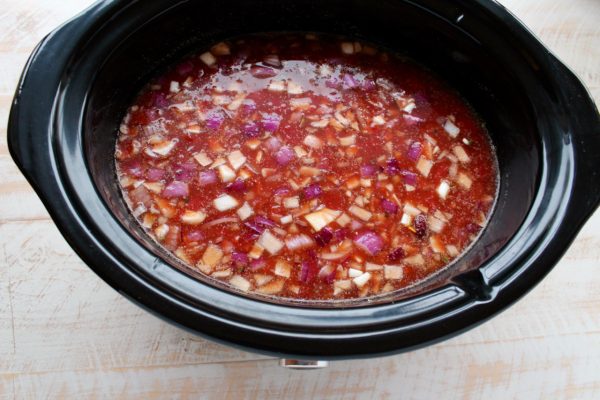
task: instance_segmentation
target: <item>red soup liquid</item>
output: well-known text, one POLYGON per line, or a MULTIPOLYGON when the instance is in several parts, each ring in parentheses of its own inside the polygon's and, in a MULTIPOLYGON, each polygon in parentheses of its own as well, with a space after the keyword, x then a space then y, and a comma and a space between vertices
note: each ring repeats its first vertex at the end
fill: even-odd
POLYGON ((206 51, 188 58, 148 84, 128 111, 120 127, 115 153, 119 184, 133 214, 152 237, 192 269, 239 291, 292 299, 315 300, 349 299, 382 294, 414 285, 448 265, 470 246, 486 223, 495 199, 498 182, 494 149, 479 117, 454 90, 421 66, 364 43, 310 34, 304 35, 258 35, 216 44, 206 51))

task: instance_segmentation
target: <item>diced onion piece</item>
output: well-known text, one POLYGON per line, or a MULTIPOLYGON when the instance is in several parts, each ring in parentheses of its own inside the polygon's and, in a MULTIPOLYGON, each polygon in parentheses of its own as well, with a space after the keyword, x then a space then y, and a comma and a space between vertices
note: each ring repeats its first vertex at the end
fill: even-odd
POLYGON ((284 243, 275 236, 268 230, 265 230, 258 239, 257 243, 271 254, 275 255, 284 247, 284 243))
POLYGON ((280 218, 280 220, 281 224, 285 225, 291 223, 293 221, 293 217, 291 215, 287 215, 280 218))
POLYGON ((350 252, 348 251, 343 251, 345 252, 329 253, 321 253, 320 258, 324 260, 337 260, 342 259, 348 256, 350 252))
POLYGON ((303 90, 301 86, 296 83, 292 81, 289 81, 287 84, 287 90, 288 94, 302 94, 303 92, 303 90))
POLYGON ((228 55, 230 54, 230 49, 229 45, 224 42, 220 42, 211 47, 211 53, 219 56, 228 55))
POLYGON ((371 273, 367 272, 365 272, 365 273, 353 279, 354 284, 359 288, 362 288, 371 278, 371 273))
POLYGON ((219 165, 218 170, 220 177, 223 182, 229 182, 234 180, 236 176, 235 172, 228 166, 226 165, 219 165))
POLYGON ((266 284, 273 280, 274 278, 273 276, 264 274, 254 274, 253 276, 255 281, 257 285, 261 286, 266 284))
POLYGON ((157 226, 154 231, 156 238, 160 241, 164 240, 169 231, 169 226, 165 224, 163 224, 158 226, 157 226))
POLYGON ((348 146, 355 145, 356 141, 356 135, 349 135, 351 136, 341 137, 339 139, 340 145, 343 146, 348 146))
POLYGON ((353 176, 346 181, 346 184, 347 188, 351 190, 356 188, 360 186, 360 180, 358 177, 354 176, 353 176))
POLYGON ((229 284, 238 289, 245 292, 249 290, 251 286, 251 283, 240 275, 235 275, 229 280, 229 284))
POLYGON ((336 223, 342 227, 344 227, 349 224, 352 220, 347 214, 343 213, 336 219, 336 223))
POLYGON ((158 194, 162 191, 163 187, 163 184, 159 182, 146 182, 142 184, 146 187, 146 188, 154 193, 158 194))
POLYGON ((354 45, 352 42, 342 42, 341 45, 341 49, 342 53, 347 54, 349 55, 354 54, 355 50, 354 45))
POLYGON ((378 253, 383 249, 384 245, 383 239, 375 233, 371 231, 367 231, 357 236, 354 240, 354 243, 360 248, 371 255, 374 255, 378 253))
POLYGON ((384 267, 383 265, 367 262, 365 265, 365 266, 366 271, 379 271, 384 269, 384 267))
POLYGON ((437 253, 443 253, 445 252, 445 248, 439 237, 435 236, 431 236, 429 239, 431 248, 437 253))
POLYGON ((305 138, 303 142, 307 146, 315 149, 319 149, 321 147, 322 143, 320 139, 313 135, 308 134, 305 138))
POLYGON ((349 207, 348 211, 352 214, 361 219, 364 221, 369 221, 371 218, 373 214, 370 212, 362 208, 355 205, 353 205, 349 207))
POLYGON ((317 211, 303 216, 312 227, 315 231, 319 231, 326 226, 335 220, 340 216, 341 212, 336 210, 332 210, 327 208, 322 209, 317 211))
POLYGON ((281 92, 286 90, 286 88, 285 81, 273 81, 269 84, 268 89, 268 90, 272 91, 281 92))
POLYGON ((421 211, 410 203, 406 203, 403 209, 404 213, 406 213, 412 216, 415 216, 421 213, 421 211))
POLYGON ((156 154, 158 154, 164 156, 168 155, 175 146, 177 142, 176 140, 170 140, 166 141, 162 141, 157 143, 152 146, 152 152, 156 154))
POLYGON ((412 217, 410 214, 404 213, 403 214, 401 218, 400 223, 405 226, 411 226, 412 222, 412 217))
POLYGON ((207 66, 211 66, 215 64, 216 60, 216 59, 213 54, 209 52, 205 52, 199 56, 200 60, 206 64, 207 66))
POLYGON ((224 255, 222 250, 220 247, 213 244, 209 244, 206 249, 202 257, 202 263, 211 267, 216 266, 220 262, 224 255))
POLYGON ((289 209, 294 208, 298 208, 300 204, 299 198, 298 196, 294 196, 294 197, 285 198, 283 202, 285 208, 289 209))
POLYGON ((321 172, 320 169, 312 167, 302 166, 299 170, 300 175, 307 177, 312 177, 320 175, 321 172))
POLYGON ((452 148, 453 153, 455 154, 459 161, 463 163, 467 163, 471 160, 462 146, 458 145, 452 148))
POLYGON ((292 251, 309 248, 314 246, 315 244, 314 240, 310 237, 304 234, 298 234, 300 235, 289 236, 285 239, 285 243, 287 248, 292 251))
POLYGON ((422 255, 421 254, 417 254, 412 256, 404 259, 403 258, 403 263, 415 266, 421 266, 425 265, 425 261, 422 255))
POLYGON ((351 280, 339 280, 334 282, 334 290, 333 295, 337 295, 343 292, 351 289, 351 280))
POLYGON ((213 272, 211 275, 213 277, 221 279, 224 278, 231 276, 232 272, 231 268, 229 268, 225 270, 221 270, 213 272))
POLYGON ((201 223, 205 220, 206 216, 206 214, 205 213, 201 211, 185 210, 183 214, 181 216, 181 221, 186 224, 191 225, 197 225, 201 223))
POLYGON ((349 268, 348 271, 348 276, 351 278, 355 278, 360 276, 363 275, 363 271, 361 270, 356 269, 352 268, 349 268))
POLYGON ((171 93, 175 93, 179 92, 180 88, 179 82, 175 81, 172 81, 171 80, 169 89, 171 93))
POLYGON ((416 168, 424 177, 428 177, 429 174, 433 165, 432 161, 425 158, 425 157, 421 156, 418 161, 416 167, 416 168))
POLYGON ((329 119, 325 118, 318 121, 314 121, 309 124, 313 127, 318 128, 323 128, 329 125, 329 119))
POLYGON ((202 153, 198 153, 193 156, 194 158, 201 166, 205 167, 209 165, 213 162, 204 152, 200 152, 202 153))
POLYGON ((428 216, 428 225, 430 230, 434 232, 438 233, 442 231, 445 225, 444 221, 439 219, 432 215, 428 216))
POLYGON ((455 257, 459 255, 459 251, 456 246, 452 245, 446 245, 446 251, 449 256, 454 257, 455 257))
POLYGON ((450 137, 455 138, 457 137, 460 132, 460 130, 450 119, 446 119, 446 120, 443 126, 444 130, 447 132, 450 137))
POLYGON ((248 203, 249 202, 244 202, 244 204, 237 211, 237 215, 239 216, 240 220, 244 221, 245 220, 254 214, 254 210, 252 208, 248 203))
POLYGON ((402 266, 390 265, 385 265, 384 268, 384 275, 385 279, 392 280, 401 280, 403 277, 403 270, 402 266))
POLYGON ((213 201, 213 204, 217 210, 222 211, 226 211, 234 208, 238 206, 238 201, 233 197, 227 194, 223 194, 217 198, 213 201))
POLYGON ((236 150, 232 152, 227 157, 231 165, 236 171, 246 162, 246 158, 241 151, 237 150, 236 150))
POLYGON ((439 185, 436 191, 438 192, 439 197, 445 200, 449 192, 450 188, 450 186, 447 181, 443 180, 442 180, 439 185))
POLYGON ((373 116, 372 123, 373 126, 384 125, 386 121, 385 120, 382 115, 378 115, 374 117, 373 116))
MULTIPOLYGON (((308 97, 304 97, 302 98, 291 98, 289 102, 292 109, 297 110, 304 110, 309 108, 310 107, 312 103, 312 99, 308 97)), ((289 86, 288 88, 288 93, 289 91, 289 86)))
POLYGON ((255 260, 259 259, 262 255, 264 251, 264 248, 260 245, 256 243, 255 243, 252 248, 250 252, 248 253, 248 257, 253 259, 255 260))
POLYGON ((256 289, 256 292, 263 294, 270 295, 276 294, 282 291, 285 284, 285 281, 281 279, 276 279, 278 280, 273 280, 268 283, 261 286, 256 289))
POLYGON ((459 185, 468 190, 469 189, 471 188, 472 184, 472 180, 468 176, 463 173, 459 173, 456 180, 459 185))
POLYGON ((275 266, 274 273, 277 275, 285 278, 289 278, 291 274, 291 268, 292 268, 291 264, 284 260, 280 259, 278 259, 275 266))
POLYGON ((299 159, 307 155, 309 153, 300 146, 294 146, 294 151, 299 159))

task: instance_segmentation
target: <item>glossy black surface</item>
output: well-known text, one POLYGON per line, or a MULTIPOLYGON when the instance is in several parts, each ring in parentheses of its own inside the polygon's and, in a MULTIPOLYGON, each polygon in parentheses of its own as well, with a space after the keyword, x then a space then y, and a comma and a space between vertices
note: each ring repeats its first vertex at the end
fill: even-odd
POLYGON ((233 1, 205 2, 160 0, 151 2, 102 1, 52 33, 36 49, 25 70, 11 110, 8 134, 10 152, 45 204, 61 232, 84 261, 109 284, 139 304, 169 320, 201 334, 256 351, 316 358, 364 357, 407 350, 447 338, 484 321, 518 299, 543 278, 558 261, 582 225, 600 202, 600 118, 591 98, 577 78, 500 5, 486 1, 340 1, 233 1), (411 297, 391 298, 387 303, 339 308, 291 307, 246 298, 206 284, 175 268, 176 262, 154 246, 128 214, 116 184, 112 159, 116 129, 125 109, 146 80, 185 53, 230 36, 261 31, 318 31, 363 38, 414 57, 456 86, 485 119, 498 152, 501 175, 499 199, 490 224, 475 247, 461 262, 411 297))

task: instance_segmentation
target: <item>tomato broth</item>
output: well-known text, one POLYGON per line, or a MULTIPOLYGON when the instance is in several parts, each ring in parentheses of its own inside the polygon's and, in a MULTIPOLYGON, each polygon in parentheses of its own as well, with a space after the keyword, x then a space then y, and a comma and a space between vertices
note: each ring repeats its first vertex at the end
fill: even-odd
POLYGON ((474 242, 486 224, 497 194, 498 174, 494 150, 482 121, 457 92, 422 66, 371 45, 328 36, 283 34, 279 35, 255 35, 221 43, 185 59, 146 86, 129 109, 120 126, 115 154, 117 171, 122 192, 133 214, 149 235, 194 270, 240 291, 287 298, 310 300, 350 299, 381 294, 412 286, 453 262, 474 242))

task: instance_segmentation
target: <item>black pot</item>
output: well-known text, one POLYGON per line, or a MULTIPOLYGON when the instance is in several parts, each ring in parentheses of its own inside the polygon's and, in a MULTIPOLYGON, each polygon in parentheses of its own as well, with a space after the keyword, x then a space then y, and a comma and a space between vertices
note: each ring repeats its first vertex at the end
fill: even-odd
POLYGON ((8 143, 13 158, 41 198, 58 227, 75 251, 101 278, 132 300, 166 319, 205 336, 259 352, 308 358, 349 358, 374 356, 408 350, 443 340, 488 319, 521 297, 544 277, 559 260, 586 219, 600 203, 600 119, 596 107, 580 81, 501 5, 491 1, 381 0, 273 1, 224 0, 208 2, 158 0, 154 1, 106 1, 98 3, 49 35, 35 50, 24 71, 10 115, 8 143), (499 197, 489 225, 476 244, 461 261, 411 295, 393 296, 369 305, 362 302, 333 307, 280 305, 228 292, 182 272, 177 263, 153 243, 129 215, 116 183, 113 158, 116 130, 126 108, 144 83, 154 74, 189 51, 240 34, 267 31, 310 31, 336 33, 367 40, 406 54, 434 70, 462 92, 487 123, 498 154, 501 179, 499 197))

